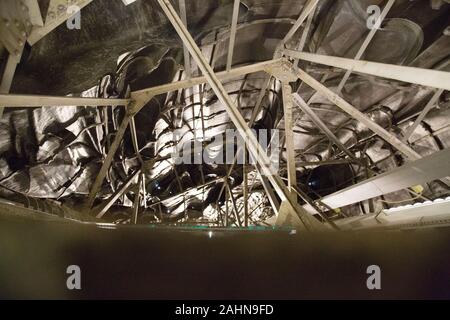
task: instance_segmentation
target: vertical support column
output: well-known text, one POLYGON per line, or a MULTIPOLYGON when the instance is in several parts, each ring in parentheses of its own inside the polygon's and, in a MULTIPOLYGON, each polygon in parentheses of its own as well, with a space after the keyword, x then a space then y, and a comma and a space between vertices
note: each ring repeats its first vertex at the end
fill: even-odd
POLYGON ((236 34, 237 26, 239 11, 240 4, 240 0, 234 0, 233 12, 232 19, 229 44, 227 60, 226 70, 229 71, 231 70, 233 58, 235 43, 236 34))
MULTIPOLYGON (((370 179, 373 175, 371 170, 370 169, 370 159, 366 157, 365 169, 366 179, 370 179)), ((371 198, 369 199, 368 200, 369 208, 369 212, 372 213, 376 212, 375 211, 374 200, 375 199, 371 198)))
MULTIPOLYGON (((185 45, 183 45, 184 64, 185 68, 186 78, 189 79, 191 78, 191 67, 189 51, 185 45)), ((187 20, 186 9, 185 0, 179 0, 180 17, 185 27, 187 28, 187 20)))
POLYGON ((312 121, 327 137, 333 143, 351 159, 356 162, 359 162, 359 159, 356 158, 341 142, 328 127, 315 113, 304 100, 303 100, 299 94, 295 93, 292 97, 298 106, 312 121))
POLYGON ((438 89, 435 93, 431 99, 422 111, 411 127, 408 128, 403 139, 404 142, 407 142, 420 124, 424 119, 429 112, 436 104, 443 93, 445 91, 442 89, 438 89))
POLYGON ((120 125, 117 131, 113 142, 111 145, 107 155, 99 172, 91 188, 87 201, 85 205, 85 209, 90 210, 94 203, 96 196, 100 189, 111 165, 114 158, 115 154, 121 143, 124 135, 130 123, 132 117, 139 112, 146 103, 152 99, 149 96, 147 100, 132 101, 128 104, 126 108, 126 112, 125 116, 120 125))
POLYGON ((247 165, 248 167, 247 158, 248 154, 246 148, 243 149, 244 153, 243 174, 243 195, 244 215, 244 227, 248 227, 249 225, 249 217, 248 196, 248 184, 247 165))
POLYGON ((235 216, 236 222, 238 227, 242 227, 242 224, 240 219, 239 212, 234 196, 232 191, 228 183, 227 184, 227 190, 229 194, 231 202, 233 207, 233 211, 235 216))
POLYGON ((136 126, 135 123, 134 117, 133 115, 130 119, 130 123, 129 123, 132 141, 132 143, 136 153, 136 155, 141 165, 141 169, 143 169, 144 165, 144 162, 142 157, 140 153, 139 144, 137 136, 136 126))
POLYGON ((279 45, 281 49, 292 37, 300 27, 307 18, 309 15, 315 8, 319 0, 309 0, 306 4, 298 19, 297 20, 289 31, 279 45))
MULTIPOLYGON (((17 66, 20 61, 22 53, 18 53, 20 54, 16 56, 9 54, 7 61, 6 66, 1 79, 0 88, 0 94, 5 94, 9 93, 17 66)), ((0 106, 0 118, 2 117, 4 110, 4 106, 0 106)))
POLYGON ((281 205, 275 193, 273 188, 272 188, 270 183, 266 176, 262 175, 261 176, 261 181, 264 189, 266 193, 272 208, 276 215, 280 214, 279 213, 280 205, 281 205))
MULTIPOLYGON (((229 213, 229 209, 228 196, 228 192, 225 191, 225 217, 224 221, 225 227, 228 227, 229 223, 228 221, 229 213)), ((224 182, 225 184, 228 182, 224 182)))
POLYGON ((122 121, 116 134, 114 141, 111 145, 111 147, 97 176, 91 188, 88 198, 86 206, 88 210, 93 206, 95 198, 101 187, 109 169, 112 163, 114 156, 116 152, 119 147, 126 130, 128 127, 130 120, 130 116, 126 115, 122 121))
MULTIPOLYGON (((316 8, 315 6, 308 16, 305 28, 304 29, 301 37, 300 42, 298 46, 297 51, 303 51, 306 44, 307 39, 310 32, 311 26, 313 21, 316 8)), ((295 59, 294 61, 294 65, 297 66, 299 61, 299 59, 295 59)))
POLYGON ((135 197, 133 205, 133 209, 132 222, 133 224, 137 224, 138 215, 139 211, 140 199, 140 194, 142 182, 143 173, 141 172, 139 175, 139 177, 137 185, 135 187, 135 197))
POLYGON ((290 192, 293 199, 296 200, 295 192, 294 191, 297 184, 296 174, 295 151, 294 141, 293 122, 293 114, 292 89, 288 82, 282 82, 282 90, 284 113, 285 135, 285 140, 287 160, 288 185, 288 189, 290 192))
POLYGON ((366 115, 361 112, 338 95, 326 87, 301 69, 292 69, 293 73, 300 79, 304 81, 308 85, 325 96, 329 100, 352 117, 359 121, 403 154, 411 160, 416 160, 421 158, 420 154, 411 148, 394 135, 373 121, 366 115))
POLYGON ((135 181, 137 176, 141 173, 141 170, 138 170, 129 177, 114 193, 110 198, 97 207, 93 208, 90 212, 95 215, 99 219, 103 217, 105 213, 109 210, 120 197, 130 189, 132 185, 135 181))

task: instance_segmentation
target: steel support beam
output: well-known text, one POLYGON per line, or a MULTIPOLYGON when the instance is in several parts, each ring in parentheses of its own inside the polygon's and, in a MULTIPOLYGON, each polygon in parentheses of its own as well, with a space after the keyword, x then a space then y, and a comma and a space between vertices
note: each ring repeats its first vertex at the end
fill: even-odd
POLYGON ((16 68, 18 63, 16 57, 15 57, 10 54, 9 54, 5 68, 5 69, 2 76, 0 86, 0 94, 7 94, 9 91, 11 87, 16 68))
POLYGON ((248 227, 249 225, 249 210, 248 201, 249 195, 248 188, 249 188, 248 184, 248 180, 247 167, 248 167, 247 160, 247 149, 244 149, 244 154, 243 175, 243 200, 244 220, 244 227, 248 227))
POLYGON ((261 88, 251 117, 250 122, 250 127, 252 126, 260 112, 264 98, 265 97, 267 92, 267 88, 269 87, 272 77, 269 73, 266 79, 263 84, 261 88))
POLYGON ((308 162, 303 161, 299 162, 298 165, 300 167, 316 166, 329 165, 343 164, 347 164, 351 163, 351 160, 347 159, 342 160, 338 159, 340 160, 333 160, 315 161, 306 161, 308 162))
POLYGON ((19 59, 20 61, 20 56, 18 60, 17 57, 18 56, 14 56, 10 54, 8 56, 7 62, 1 79, 0 88, 0 118, 2 117, 4 110, 5 105, 2 102, 1 95, 9 93, 9 92, 11 88, 15 72, 18 62, 19 59))
POLYGON ((328 127, 315 113, 309 106, 301 97, 301 96, 296 93, 293 96, 294 100, 298 106, 313 122, 327 137, 333 143, 351 159, 354 161, 359 162, 359 161, 340 141, 333 133, 328 127))
POLYGON ((438 89, 425 107, 412 125, 408 128, 403 139, 405 142, 409 140, 411 136, 415 131, 420 124, 424 119, 429 112, 436 104, 438 102, 444 91, 443 89, 438 89))
POLYGON ((93 205, 98 192, 99 192, 113 160, 116 152, 119 147, 123 137, 130 122, 130 116, 127 114, 122 121, 116 134, 113 142, 111 145, 107 155, 99 172, 92 186, 87 200, 86 209, 89 210, 93 205))
POLYGON ((116 106, 127 106, 127 113, 121 123, 115 137, 114 141, 111 145, 103 164, 92 186, 87 200, 86 207, 89 210, 93 206, 96 196, 100 189, 106 176, 115 154, 129 125, 132 116, 140 110, 146 103, 135 102, 131 103, 129 99, 111 99, 91 98, 69 97, 35 96, 25 95, 0 95, 0 104, 17 107, 36 107, 45 105, 58 106, 72 106, 76 105, 97 106, 101 105, 116 106))
POLYGON ((294 24, 280 43, 279 48, 282 48, 292 37, 308 17, 310 13, 314 10, 319 0, 309 0, 305 6, 296 22, 294 24))
POLYGON ((145 163, 144 162, 142 157, 140 153, 139 145, 137 135, 136 127, 135 123, 134 116, 130 118, 130 122, 129 124, 130 128, 131 136, 133 147, 135 150, 136 156, 138 159, 140 163, 143 170, 144 170, 145 163))
MULTIPOLYGON (((274 193, 270 183, 265 176, 261 174, 260 166, 256 165, 256 169, 261 178, 261 182, 269 199, 269 200, 274 211, 277 216, 280 205, 279 202, 274 193)), ((261 89, 256 105, 252 113, 248 126, 252 127, 256 119, 262 105, 262 101, 265 95, 266 90, 261 89)), ((239 146, 233 161, 233 163, 228 170, 226 179, 228 179, 235 165, 240 152, 244 152, 244 159, 248 159, 247 147, 245 150, 241 150, 242 146, 239 146)), ((262 88, 267 88, 268 84, 269 85, 271 78, 269 74, 262 88)), ((224 184, 219 194, 219 199, 223 192, 224 192, 225 184, 224 184)), ((244 182, 245 185, 245 179, 244 182)))
POLYGON ((119 198, 121 196, 126 192, 135 181, 136 177, 140 176, 141 170, 138 170, 128 178, 110 198, 103 204, 101 204, 99 208, 95 208, 93 211, 98 219, 102 218, 105 213, 110 209, 119 198))
POLYGON ((184 26, 169 0, 158 0, 158 2, 175 29, 182 40, 189 50, 193 58, 206 78, 209 84, 218 98, 225 108, 240 134, 246 141, 250 154, 257 160, 260 165, 262 170, 262 174, 267 176, 282 200, 286 202, 287 208, 294 217, 296 213, 298 218, 306 229, 311 230, 324 228, 324 226, 301 208, 296 207, 294 203, 290 200, 290 195, 280 177, 276 175, 273 168, 271 168, 271 162, 264 150, 240 113, 238 109, 234 104, 220 81, 202 54, 201 51, 188 31, 184 26))
MULTIPOLYGON (((131 99, 88 98, 64 96, 63 97, 55 96, 27 95, 7 94, 0 94, 0 105, 4 105, 10 107, 31 107, 54 106, 125 106, 129 104, 131 100, 142 102, 144 105, 155 96, 173 91, 192 87, 196 85, 208 83, 205 76, 198 77, 184 80, 132 92, 131 99)), ((244 75, 269 70, 267 69, 280 63, 281 59, 276 59, 254 64, 233 69, 228 72, 224 71, 216 74, 222 80, 229 80, 244 75)), ((268 82, 271 76, 268 76, 268 82)), ((264 94, 260 100, 262 101, 264 94)))
POLYGON ((140 200, 141 194, 140 195, 143 177, 143 173, 141 172, 140 171, 137 185, 135 187, 135 198, 133 204, 133 210, 131 222, 133 224, 137 224, 139 211, 140 200))
MULTIPOLYGON (((316 212, 320 215, 322 219, 328 223, 333 229, 338 230, 340 230, 339 229, 334 222, 329 219, 328 218, 324 213, 323 215, 322 209, 317 205, 313 199, 309 197, 306 193, 301 190, 300 188, 296 187, 294 191, 310 206, 315 209, 316 212)), ((323 206, 327 206, 324 204, 320 201, 318 201, 318 203, 323 206)))
MULTIPOLYGON (((37 26, 33 28, 31 33, 28 38, 28 43, 32 46, 60 25, 78 13, 70 10, 68 6, 69 1, 65 0, 51 0, 49 5, 48 10, 46 17, 44 26, 42 27, 37 26), (64 10, 60 10, 60 6, 63 6, 64 10)), ((94 0, 71 0, 69 5, 78 7, 80 10, 86 6, 94 0)))
MULTIPOLYGON (((296 158, 294 141, 293 122, 293 108, 292 93, 292 89, 289 83, 283 82, 282 85, 282 92, 284 112, 285 138, 287 164, 288 188, 292 195, 294 195, 294 190, 297 185, 296 170, 296 158)), ((296 200, 296 197, 293 197, 293 200, 296 200)))
MULTIPOLYGON (((315 11, 317 6, 315 6, 308 16, 302 35, 300 39, 300 42, 297 48, 297 51, 303 51, 306 44, 311 27, 314 17, 315 11)), ((298 59, 295 59, 294 64, 294 65, 298 65, 298 59)))
POLYGON ((107 154, 102 166, 92 186, 87 200, 85 206, 87 210, 90 210, 94 204, 95 198, 100 190, 113 160, 117 150, 129 125, 132 118, 137 113, 144 107, 148 100, 142 101, 132 101, 128 106, 127 112, 120 125, 113 142, 110 147, 107 154))
POLYGON ((301 36, 299 45, 297 49, 299 51, 303 51, 307 41, 309 33, 314 17, 315 11, 317 6, 314 6, 314 7, 308 15, 307 21, 301 36))
MULTIPOLYGON (((445 149, 423 158, 406 164, 401 167, 396 168, 390 171, 371 178, 321 199, 321 202, 334 209, 338 208, 400 190, 413 186, 422 184, 445 177, 450 176, 450 149, 445 149)), ((312 213, 316 211, 310 206, 307 205, 303 207, 312 213)))
POLYGON ((44 24, 42 16, 39 5, 37 0, 24 0, 25 5, 28 7, 28 13, 29 19, 31 24, 35 26, 42 27, 44 26, 44 24))
POLYGON ((397 231, 402 230, 425 228, 429 228, 446 227, 450 226, 450 200, 442 200, 425 203, 417 203, 408 207, 388 209, 378 213, 346 218, 336 221, 342 230, 350 230, 375 229, 380 230, 385 229, 389 229, 397 231))
POLYGON ((333 103, 352 117, 359 121, 403 154, 411 160, 416 160, 422 157, 419 154, 395 136, 376 123, 342 98, 302 70, 291 68, 294 74, 308 85, 325 96, 333 103))
MULTIPOLYGON (((206 76, 201 76, 193 78, 175 82, 140 90, 131 93, 131 98, 135 100, 148 101, 155 96, 178 90, 192 87, 198 85, 208 83, 206 76)), ((279 64, 282 59, 275 59, 232 69, 229 71, 220 72, 215 75, 222 81, 230 80, 245 75, 258 72, 265 71, 269 68, 279 64)))
POLYGON ((0 105, 3 105, 7 107, 31 107, 54 106, 127 106, 131 100, 128 99, 119 99, 97 98, 72 97, 68 96, 61 97, 55 96, 26 95, 5 94, 0 94, 0 105))
POLYGON ((242 227, 242 224, 240 219, 239 212, 234 196, 232 191, 230 187, 229 186, 228 182, 226 182, 226 186, 231 202, 233 207, 232 209, 235 214, 236 223, 238 227, 242 227))
POLYGON ((29 9, 23 1, 11 0, 0 0, 0 43, 9 53, 11 58, 16 60, 16 63, 19 63, 26 40, 27 35, 31 29, 31 23, 28 15, 29 9))
POLYGON ((228 51, 226 69, 228 71, 230 71, 232 66, 236 35, 238 18, 239 14, 240 2, 240 0, 234 0, 233 11, 231 27, 228 51))
POLYGON ((311 62, 348 70, 355 72, 371 75, 394 80, 447 90, 450 90, 450 72, 412 67, 402 66, 350 59, 295 51, 293 50, 284 50, 284 52, 287 56, 311 62))
POLYGON ((280 203, 269 181, 266 176, 260 175, 262 184, 270 203, 273 210, 277 216, 279 215, 280 203))
MULTIPOLYGON (((185 70, 186 78, 189 79, 191 78, 191 66, 189 52, 185 45, 184 47, 183 45, 184 66, 185 70)), ((180 15, 183 23, 186 27, 187 29, 187 24, 186 9, 185 0, 179 0, 180 15)))

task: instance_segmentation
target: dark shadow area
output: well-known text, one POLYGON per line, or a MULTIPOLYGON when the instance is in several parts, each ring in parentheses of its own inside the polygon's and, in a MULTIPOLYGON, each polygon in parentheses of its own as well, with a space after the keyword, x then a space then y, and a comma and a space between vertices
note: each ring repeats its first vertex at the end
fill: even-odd
POLYGON ((437 229, 425 231, 357 234, 353 233, 303 234, 290 231, 256 230, 164 229, 152 227, 120 227, 113 229, 109 226, 94 226, 47 222, 22 222, 3 220, 0 225, 0 298, 15 299, 57 298, 68 299, 80 298, 87 299, 123 298, 128 299, 310 299, 314 298, 339 299, 361 298, 368 299, 409 299, 450 298, 450 232, 446 229, 437 229), (69 265, 78 265, 81 269, 81 291, 69 291, 66 286, 67 277, 66 270, 69 265), (367 267, 374 264, 381 267, 381 290, 369 291, 366 286, 367 267))

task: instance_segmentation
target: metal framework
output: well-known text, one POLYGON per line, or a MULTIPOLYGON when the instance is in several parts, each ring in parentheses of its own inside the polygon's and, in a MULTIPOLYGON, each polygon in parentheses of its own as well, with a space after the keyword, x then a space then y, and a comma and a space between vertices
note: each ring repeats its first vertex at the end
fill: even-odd
MULTIPOLYGON (((448 160, 450 157, 450 149, 445 149, 423 158, 409 163, 401 167, 396 168, 390 171, 371 178, 325 197, 321 201, 333 209, 339 208, 348 205, 407 188, 425 183, 445 177, 450 175, 450 165, 448 160)), ((315 209, 308 205, 303 207, 310 212, 315 212, 315 209)))
POLYGON ((239 10, 240 4, 240 0, 234 0, 233 11, 231 27, 229 44, 227 60, 226 69, 227 71, 231 70, 233 59, 234 50, 237 27, 239 10))
POLYGON ((300 69, 296 69, 292 68, 291 70, 297 77, 316 90, 324 95, 333 103, 354 118, 362 123, 371 130, 393 146, 395 148, 401 152, 411 160, 418 160, 421 156, 417 152, 401 141, 401 140, 373 121, 368 117, 338 95, 316 80, 304 71, 300 69))
MULTIPOLYGON (((36 43, 60 25, 77 14, 78 11, 74 10, 69 10, 68 4, 69 2, 66 0, 51 0, 47 12, 44 26, 35 26, 32 31, 27 40, 30 45, 34 45, 36 43), (63 9, 61 11, 61 5, 63 9)), ((71 0, 70 5, 80 10, 92 2, 94 0, 71 0)))
POLYGON ((194 40, 185 27, 171 4, 168 0, 158 0, 158 2, 180 37, 189 50, 194 59, 218 98, 222 103, 229 114, 238 131, 245 140, 250 153, 261 167, 263 174, 267 176, 269 180, 288 209, 288 214, 296 213, 301 222, 303 227, 309 230, 322 228, 318 221, 294 203, 291 198, 290 195, 280 177, 274 174, 273 169, 270 168, 271 161, 268 157, 239 111, 232 101, 222 84, 212 69, 203 56, 200 50, 194 40))
POLYGON ((284 50, 284 52, 287 56, 305 61, 321 64, 333 67, 345 69, 355 72, 380 77, 419 85, 437 88, 439 89, 450 90, 450 73, 443 71, 427 69, 372 62, 368 61, 350 59, 332 56, 327 56, 310 53, 300 52, 293 50, 284 50))
POLYGON ((294 142, 293 121, 293 111, 292 90, 291 86, 287 83, 283 83, 282 86, 283 101, 284 111, 285 135, 285 139, 287 158, 287 166, 288 184, 288 188, 292 195, 294 192, 295 186, 297 186, 297 181, 296 172, 297 174, 296 166, 295 157, 296 159, 294 142))
MULTIPOLYGON (((296 160, 293 131, 293 102, 324 132, 326 136, 354 162, 361 162, 337 138, 298 94, 292 92, 291 82, 299 79, 325 96, 338 107, 363 124, 407 157, 411 162, 407 165, 368 180, 320 200, 320 204, 332 209, 378 196, 390 192, 450 175, 450 167, 448 163, 449 151, 445 150, 424 158, 405 143, 445 90, 450 90, 450 73, 446 72, 370 62, 360 60, 375 34, 376 28, 370 32, 354 59, 326 56, 302 52, 312 21, 314 12, 319 0, 309 0, 295 23, 280 43, 274 59, 237 68, 232 68, 240 1, 234 0, 227 60, 226 71, 216 73, 206 60, 187 28, 185 0, 179 0, 181 19, 169 0, 158 0, 159 4, 183 42, 186 78, 183 80, 137 91, 131 93, 130 99, 110 99, 6 94, 9 90, 17 59, 10 57, 0 88, 0 106, 11 107, 70 106, 122 106, 126 108, 126 114, 118 129, 100 170, 92 186, 85 207, 101 218, 121 195, 135 185, 135 196, 132 222, 137 223, 142 181, 145 165, 141 158, 141 169, 137 171, 100 207, 92 209, 96 196, 102 185, 127 128, 132 130, 133 144, 138 158, 139 154, 133 118, 153 97, 176 90, 193 88, 198 85, 209 84, 245 141, 249 153, 257 162, 256 168, 260 172, 264 188, 281 225, 286 223, 308 230, 324 230, 329 229, 311 215, 320 213, 319 206, 306 195, 296 189, 296 160), (380 126, 338 95, 353 72, 438 88, 433 97, 407 133, 403 141, 380 126), (250 129, 258 114, 272 77, 277 78, 282 84, 287 157, 288 185, 271 168, 269 158, 250 129), (261 71, 267 72, 267 76, 259 95, 249 125, 242 116, 223 86, 222 81, 261 71), (285 58, 280 58, 283 54, 293 59, 326 65, 347 70, 338 87, 336 94, 303 70, 297 68, 285 58), (306 24, 299 46, 299 52, 283 48, 306 20, 306 24), (195 60, 203 76, 191 78, 190 57, 195 60), (297 204, 297 193, 309 204, 302 207, 297 204), (395 186, 382 187, 378 184, 395 179, 395 186), (403 179, 418 171, 424 173, 416 178, 403 179)), ((34 27, 27 40, 32 45, 70 17, 67 13, 50 19, 48 13, 45 25, 34 27)), ((248 226, 248 208, 245 201, 248 197, 247 164, 244 168, 244 222, 240 220, 238 207, 228 183, 225 187, 232 204, 238 226, 248 226)), ((396 0, 389 0, 379 19, 380 25, 396 0)), ((82 9, 93 0, 72 1, 82 9)), ((39 25, 39 18, 35 14, 34 19, 39 25)), ((51 1, 51 7, 59 2, 51 1)))

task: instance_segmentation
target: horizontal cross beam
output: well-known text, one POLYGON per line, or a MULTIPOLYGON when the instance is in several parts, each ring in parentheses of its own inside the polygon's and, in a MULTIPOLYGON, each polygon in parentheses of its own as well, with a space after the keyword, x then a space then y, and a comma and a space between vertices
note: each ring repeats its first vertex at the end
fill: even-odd
MULTIPOLYGON (((408 163, 402 166, 359 183, 322 198, 321 201, 333 209, 339 208, 345 206, 400 190, 413 186, 418 185, 442 178, 450 175, 450 163, 448 160, 450 157, 450 149, 445 149, 413 162, 408 163)), ((310 212, 314 213, 315 209, 308 205, 303 207, 310 212)))
POLYGON ((412 67, 394 65, 360 60, 356 60, 332 56, 321 55, 290 50, 284 50, 284 52, 287 56, 305 61, 353 71, 354 72, 366 74, 394 80, 447 90, 450 90, 450 72, 412 67))
POLYGON ((419 154, 406 144, 394 135, 373 121, 366 115, 360 111, 334 92, 326 87, 304 71, 300 69, 291 68, 292 72, 300 79, 308 85, 326 97, 333 103, 353 118, 360 122, 398 150, 411 160, 416 160, 421 158, 420 154, 419 154))
POLYGON ((130 100, 128 99, 118 99, 96 98, 75 97, 65 96, 62 97, 58 96, 25 95, 10 94, 0 94, 0 105, 7 107, 31 107, 54 106, 125 106, 129 104, 130 100))

